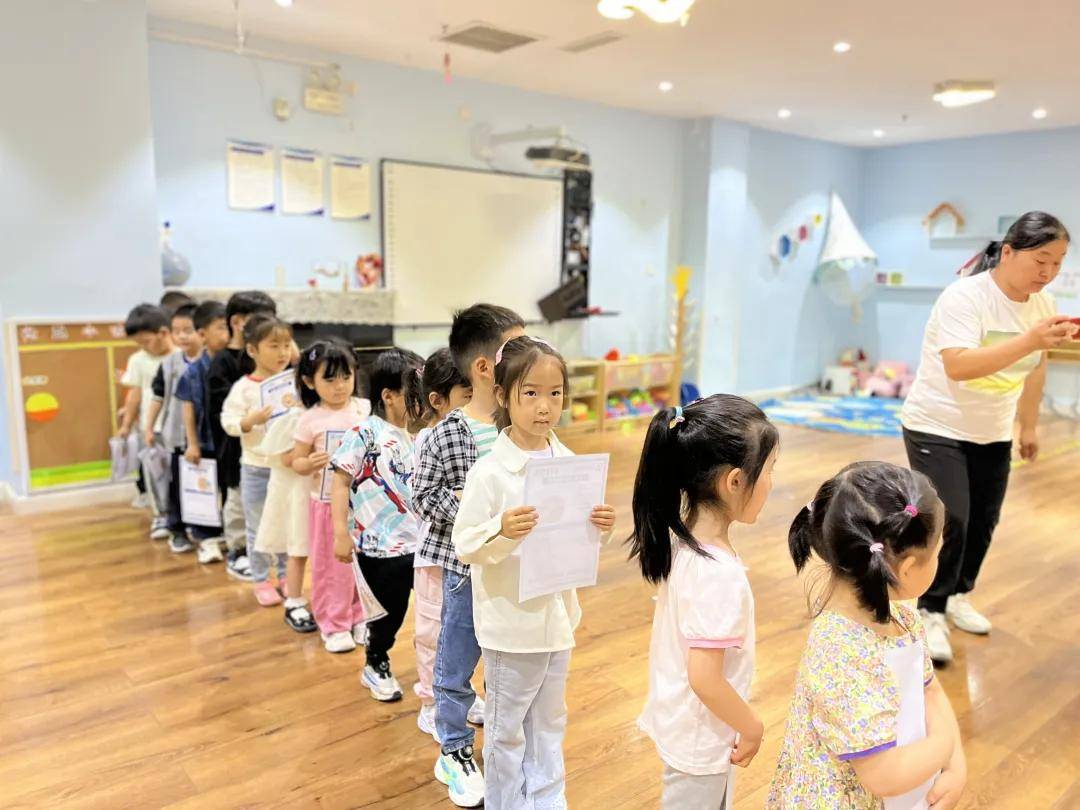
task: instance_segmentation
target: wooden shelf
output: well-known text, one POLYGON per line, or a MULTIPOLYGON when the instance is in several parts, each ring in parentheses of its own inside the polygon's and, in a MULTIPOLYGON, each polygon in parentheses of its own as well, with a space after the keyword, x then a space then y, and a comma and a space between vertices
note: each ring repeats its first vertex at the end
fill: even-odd
POLYGON ((591 390, 583 392, 575 393, 571 392, 570 397, 572 399, 584 399, 593 398, 599 396, 601 392, 598 390, 591 390))
POLYGON ((930 243, 931 247, 960 247, 966 245, 986 246, 992 241, 996 241, 1001 239, 1001 235, 958 234, 954 236, 930 237, 930 243))

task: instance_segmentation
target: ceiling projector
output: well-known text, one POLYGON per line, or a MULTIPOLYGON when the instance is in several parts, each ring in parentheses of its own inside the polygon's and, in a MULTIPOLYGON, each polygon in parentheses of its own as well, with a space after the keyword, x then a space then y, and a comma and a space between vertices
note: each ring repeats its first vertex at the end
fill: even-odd
POLYGON ((550 146, 531 146, 527 148, 525 155, 537 168, 557 169, 579 171, 590 171, 590 159, 588 154, 580 149, 573 148, 557 144, 550 146))

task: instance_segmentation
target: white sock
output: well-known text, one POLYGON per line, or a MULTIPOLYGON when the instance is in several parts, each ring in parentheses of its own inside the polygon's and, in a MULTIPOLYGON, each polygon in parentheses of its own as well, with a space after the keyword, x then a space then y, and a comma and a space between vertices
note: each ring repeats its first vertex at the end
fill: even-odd
POLYGON ((284 605, 286 609, 289 609, 306 606, 308 601, 302 597, 290 597, 285 600, 284 605))

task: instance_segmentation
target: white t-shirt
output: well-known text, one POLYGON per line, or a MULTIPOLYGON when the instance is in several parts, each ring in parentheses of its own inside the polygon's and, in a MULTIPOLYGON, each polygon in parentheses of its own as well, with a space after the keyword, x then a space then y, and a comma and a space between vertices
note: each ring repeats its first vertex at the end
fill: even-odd
POLYGON ((713 714, 692 690, 688 678, 688 654, 691 647, 724 649, 724 675, 742 698, 748 699, 753 675, 755 651, 754 602, 743 562, 722 549, 706 546, 707 557, 699 554, 677 543, 669 579, 660 584, 652 629, 649 663, 649 696, 637 725, 652 738, 663 761, 675 769, 694 775, 727 773, 737 733, 713 714))
POLYGON ((901 423, 909 430, 980 444, 1012 440, 1017 405, 1027 376, 1038 367, 1042 353, 1034 352, 1005 369, 989 376, 962 382, 953 381, 946 375, 941 351, 951 348, 977 348, 993 346, 1027 331, 1039 321, 1054 315, 1056 310, 1052 296, 1045 292, 1032 294, 1026 302, 1016 302, 1008 298, 993 279, 989 271, 954 282, 944 291, 936 303, 926 326, 917 377, 901 412, 901 423))
POLYGON ((157 372, 163 360, 173 352, 157 356, 152 355, 140 348, 130 356, 120 382, 125 387, 139 388, 141 390, 139 423, 142 433, 146 430, 150 404, 154 398, 152 385, 157 372))

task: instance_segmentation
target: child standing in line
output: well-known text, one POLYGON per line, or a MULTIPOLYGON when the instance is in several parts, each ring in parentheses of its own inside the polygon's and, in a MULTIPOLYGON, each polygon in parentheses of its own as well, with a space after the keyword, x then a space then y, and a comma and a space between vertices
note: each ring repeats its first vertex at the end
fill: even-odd
MULTIPOLYGON (((161 362, 176 350, 172 340, 168 317, 161 308, 150 304, 140 304, 130 311, 125 321, 125 331, 140 347, 129 359, 120 383, 128 390, 117 435, 126 439, 138 420, 139 438, 144 438, 149 424, 149 409, 153 397, 152 384, 161 362)), ((167 539, 169 535, 166 516, 167 504, 158 504, 152 493, 152 487, 147 487, 144 465, 140 465, 138 487, 142 497, 138 496, 132 505, 150 506, 153 512, 150 535, 153 539, 167 539)))
POLYGON ((251 358, 246 355, 243 330, 248 319, 257 314, 276 315, 276 304, 266 293, 259 291, 242 291, 233 294, 227 302, 225 317, 230 337, 227 347, 212 358, 207 377, 208 411, 216 456, 219 487, 223 500, 223 532, 228 550, 226 560, 226 570, 229 575, 242 581, 252 581, 247 545, 240 485, 242 448, 239 439, 226 434, 222 429, 221 415, 224 403, 234 384, 252 369, 251 358))
MULTIPOLYGON (((524 504, 526 468, 532 459, 568 457, 574 454, 559 442, 553 430, 563 409, 568 383, 565 361, 551 345, 525 336, 512 339, 496 354, 495 381, 498 401, 497 424, 501 431, 490 454, 478 462, 469 473, 453 531, 453 542, 459 558, 471 566, 476 639, 483 651, 487 689, 484 754, 485 808, 511 810, 522 807, 565 808, 565 772, 562 750, 567 714, 565 694, 571 651, 581 614, 575 589, 518 602, 520 558, 511 556, 540 520, 535 508, 524 504)), ((608 537, 616 521, 614 508, 606 504, 593 507, 589 521, 608 537)))
POLYGON ((149 422, 145 438, 147 445, 152 445, 158 436, 171 455, 168 473, 168 505, 167 528, 170 534, 169 547, 173 553, 187 553, 195 548, 193 540, 201 541, 220 536, 220 528, 194 526, 188 527, 182 522, 180 506, 179 463, 185 444, 182 403, 175 395, 180 380, 186 371, 203 353, 202 340, 194 326, 195 305, 181 305, 174 311, 170 319, 171 332, 175 345, 181 350, 166 357, 159 367, 152 385, 154 398, 150 405, 149 422))
POLYGON ((663 764, 663 809, 733 807, 733 774, 729 766, 747 767, 761 746, 764 728, 756 711, 748 703, 755 656, 754 600, 744 567, 729 537, 733 523, 754 524, 771 490, 779 435, 760 408, 741 398, 721 393, 682 407, 663 409, 650 422, 633 492, 634 532, 629 542, 645 579, 659 585, 650 646, 648 699, 637 724, 653 739, 663 764))
POLYGON ((226 434, 241 439, 242 449, 240 489, 246 532, 247 552, 256 600, 264 607, 282 603, 282 595, 269 580, 271 557, 277 556, 277 580, 283 589, 285 577, 285 555, 268 555, 255 551, 255 541, 266 497, 270 474, 270 459, 257 451, 272 415, 272 406, 261 404, 260 386, 263 381, 285 370, 291 358, 292 331, 290 326, 274 316, 261 315, 250 318, 245 325, 243 335, 247 353, 254 362, 254 372, 240 378, 231 389, 222 409, 221 422, 226 434))
MULTIPOLYGON (((305 408, 293 432, 292 470, 305 477, 305 507, 308 517, 308 533, 305 539, 311 559, 314 615, 326 650, 332 653, 349 652, 364 642, 365 619, 351 566, 334 558, 334 533, 329 490, 324 479, 334 474, 328 467, 330 459, 328 437, 341 439, 371 414, 371 402, 358 396, 357 356, 351 346, 336 340, 320 340, 303 350, 297 370, 297 387, 305 408)), ((289 563, 290 598, 286 602, 287 623, 290 603, 294 603, 293 582, 302 583, 307 554, 295 558, 290 552, 289 563)))
MULTIPOLYGON (((439 742, 435 719, 435 704, 433 688, 434 666, 440 623, 442 604, 442 568, 437 562, 428 559, 418 552, 414 563, 415 621, 414 642, 417 664, 418 681, 413 688, 422 703, 417 718, 418 728, 439 742)), ((461 408, 471 400, 472 388, 454 364, 449 348, 441 348, 426 359, 421 379, 423 403, 428 426, 418 432, 415 439, 415 465, 419 467, 419 459, 432 428, 452 411, 461 408)), ((427 528, 425 521, 420 527, 420 537, 426 536, 427 528)))
POLYGON ((413 557, 418 544, 417 521, 413 513, 410 484, 413 473, 413 441, 406 427, 421 415, 420 388, 417 373, 424 361, 418 354, 394 347, 377 356, 371 372, 372 416, 347 432, 329 461, 334 470, 331 497, 335 557, 342 562, 355 561, 376 599, 388 614, 367 624, 366 661, 361 680, 376 701, 399 701, 404 694, 390 667, 389 654, 407 611, 413 578, 413 557))
POLYGON ((459 559, 452 544, 452 532, 467 472, 493 448, 498 432, 493 420, 495 411, 494 374, 496 350, 509 339, 524 335, 524 321, 510 309, 479 303, 455 315, 448 343, 455 365, 472 386, 472 400, 461 409, 453 411, 433 429, 422 451, 414 483, 414 500, 419 518, 429 522, 419 553, 443 567, 443 602, 435 665, 436 727, 442 751, 435 768, 437 778, 447 786, 450 800, 458 806, 477 807, 484 801, 484 780, 473 756, 474 731, 468 724, 483 722, 482 704, 470 683, 481 655, 474 628, 470 567, 459 559))
POLYGON ((851 464, 823 485, 790 526, 789 547, 797 571, 803 570, 812 552, 827 566, 830 575, 826 590, 812 604, 813 621, 798 672, 782 750, 766 805, 771 810, 826 807, 881 810, 884 797, 906 796, 919 791, 933 808, 954 808, 966 782, 966 765, 955 715, 933 669, 919 612, 899 601, 917 599, 930 587, 936 573, 945 517, 943 506, 927 476, 882 461, 851 464), (897 738, 903 695, 917 694, 921 684, 924 697, 925 737, 902 745, 897 738))
MULTIPOLYGON (((225 316, 226 306, 216 301, 208 301, 196 306, 193 315, 193 324, 205 349, 199 358, 187 367, 176 386, 176 401, 181 406, 186 446, 184 457, 189 463, 198 464, 204 456, 214 457, 214 440, 209 418, 207 377, 212 359, 227 347, 229 336, 225 316)), ((208 564, 222 561, 220 528, 216 534, 200 540, 197 555, 199 564, 208 564)), ((178 478, 176 467, 173 474, 178 478)))

